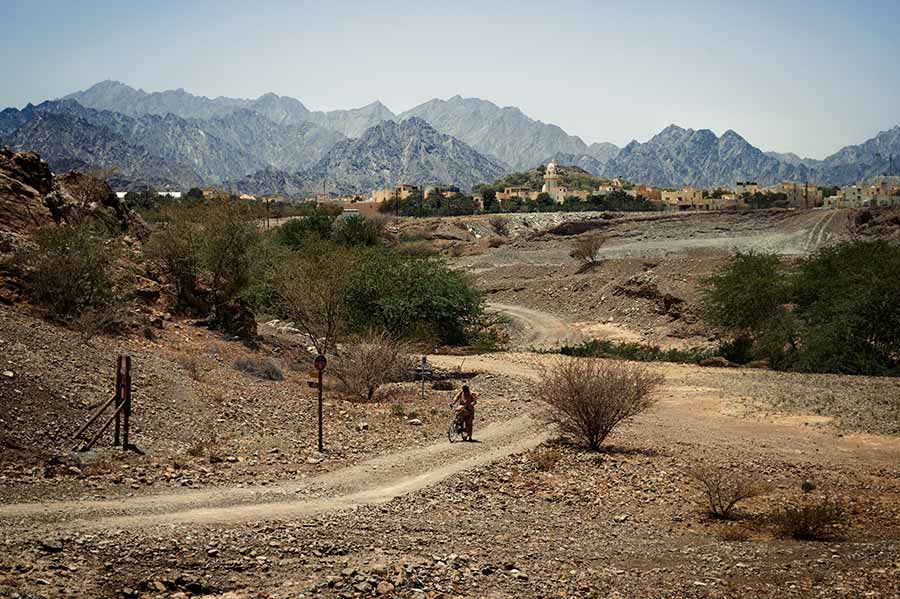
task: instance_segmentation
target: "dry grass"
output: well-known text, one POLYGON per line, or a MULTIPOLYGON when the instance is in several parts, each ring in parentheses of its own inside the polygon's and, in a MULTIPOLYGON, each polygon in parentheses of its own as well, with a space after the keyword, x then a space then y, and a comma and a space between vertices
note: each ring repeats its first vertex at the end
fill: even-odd
POLYGON ((529 459, 534 463, 534 468, 539 471, 544 472, 552 471, 557 465, 562 458, 562 453, 556 449, 548 449, 540 451, 533 452, 529 459))
POLYGON ((203 378, 203 370, 201 362, 197 356, 186 354, 181 354, 175 357, 175 361, 182 367, 192 380, 199 382, 202 382, 203 378))

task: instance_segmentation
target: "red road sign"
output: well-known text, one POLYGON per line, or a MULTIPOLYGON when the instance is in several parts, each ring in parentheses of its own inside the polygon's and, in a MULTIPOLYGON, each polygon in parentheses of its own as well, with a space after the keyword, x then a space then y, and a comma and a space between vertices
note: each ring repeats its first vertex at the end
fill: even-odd
POLYGON ((325 356, 319 353, 314 360, 314 366, 316 370, 321 372, 325 369, 327 364, 327 360, 325 356))

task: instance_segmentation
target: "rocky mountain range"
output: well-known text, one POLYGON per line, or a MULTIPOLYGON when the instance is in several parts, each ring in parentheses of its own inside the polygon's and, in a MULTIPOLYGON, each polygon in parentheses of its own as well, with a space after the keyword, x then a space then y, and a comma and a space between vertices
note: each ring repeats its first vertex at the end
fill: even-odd
POLYGON ((875 137, 857 146, 848 146, 821 161, 799 157, 794 154, 765 153, 753 146, 734 131, 728 130, 720 137, 707 129, 693 130, 671 125, 645 143, 632 141, 604 165, 602 174, 611 177, 615 176, 646 184, 664 187, 678 187, 684 185, 706 188, 731 185, 738 180, 753 180, 764 186, 784 181, 808 182, 821 185, 848 185, 886 174, 896 174, 897 167, 891 164, 891 156, 900 157, 900 126, 880 133, 875 137))
POLYGON ((634 141, 621 149, 610 143, 588 144, 558 127, 529 118, 515 107, 502 107, 478 98, 433 99, 397 115, 378 101, 357 109, 312 112, 296 99, 269 93, 254 99, 196 97, 182 89, 151 93, 107 80, 63 99, 0 112, 0 144, 41 152, 54 170, 116 166, 115 184, 121 188, 235 184, 248 184, 246 191, 303 193, 320 188, 357 192, 370 183, 451 183, 470 188, 476 177, 531 168, 554 158, 598 176, 617 177, 662 187, 731 185, 737 180, 754 180, 763 185, 789 180, 842 186, 886 173, 900 161, 900 126, 884 132, 858 146, 848 146, 822 161, 787 153, 763 152, 729 129, 721 137, 706 129, 694 130, 671 125, 645 143, 634 141), (414 119, 422 120, 409 127, 395 126, 414 119), (412 130, 420 137, 402 137, 412 130))
POLYGON ((261 193, 274 189, 281 193, 311 192, 321 190, 342 193, 364 193, 373 189, 389 187, 400 181, 429 185, 455 185, 467 190, 481 182, 495 180, 509 170, 505 164, 483 155, 456 138, 440 133, 422 119, 413 117, 398 122, 389 120, 367 130, 360 138, 341 141, 325 154, 321 160, 305 171, 289 174, 270 168, 230 184, 233 189, 261 193))

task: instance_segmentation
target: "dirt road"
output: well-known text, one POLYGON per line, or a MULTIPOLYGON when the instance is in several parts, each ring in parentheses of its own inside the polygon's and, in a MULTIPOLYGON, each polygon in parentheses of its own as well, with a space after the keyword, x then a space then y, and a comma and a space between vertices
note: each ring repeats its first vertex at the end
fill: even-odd
POLYGON ((452 444, 445 440, 423 447, 390 454, 304 481, 290 481, 275 485, 191 491, 176 494, 152 495, 113 500, 13 504, 0 506, 0 525, 17 525, 20 530, 27 527, 46 527, 57 530, 61 527, 110 528, 117 529, 180 523, 213 523, 284 519, 372 504, 379 504, 434 484, 455 474, 537 446, 546 438, 528 415, 476 429, 477 442, 452 444))
POLYGON ((551 314, 515 305, 493 302, 489 302, 488 307, 510 318, 510 327, 514 347, 524 349, 538 348, 542 349, 575 344, 584 341, 584 336, 575 326, 551 314))

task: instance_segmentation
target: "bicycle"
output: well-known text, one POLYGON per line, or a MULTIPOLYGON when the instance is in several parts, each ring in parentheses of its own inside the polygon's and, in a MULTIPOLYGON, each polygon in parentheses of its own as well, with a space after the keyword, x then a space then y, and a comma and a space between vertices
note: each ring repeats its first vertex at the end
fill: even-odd
POLYGON ((458 414, 454 412, 453 417, 448 428, 448 438, 451 443, 458 441, 468 441, 468 436, 465 430, 465 423, 462 418, 460 418, 458 414))

